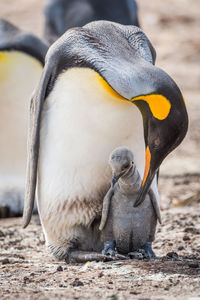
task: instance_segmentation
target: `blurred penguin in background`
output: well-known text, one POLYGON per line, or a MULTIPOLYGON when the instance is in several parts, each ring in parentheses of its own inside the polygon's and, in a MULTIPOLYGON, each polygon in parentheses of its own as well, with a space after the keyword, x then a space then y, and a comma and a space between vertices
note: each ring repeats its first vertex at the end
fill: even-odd
POLYGON ((47 45, 34 35, 29 33, 24 32, 7 21, 0 19, 0 217, 4 217, 15 216, 21 213, 23 209, 23 205, 26 163, 27 133, 28 121, 29 99, 35 87, 38 83, 43 68, 45 56, 48 48, 47 45))
POLYGON ((137 5, 135 0, 46 0, 44 8, 45 19, 44 36, 45 40, 50 44, 54 42, 67 30, 74 27, 80 27, 92 21, 99 20, 106 20, 116 22, 125 25, 134 25, 139 27, 138 17, 137 12, 137 5))

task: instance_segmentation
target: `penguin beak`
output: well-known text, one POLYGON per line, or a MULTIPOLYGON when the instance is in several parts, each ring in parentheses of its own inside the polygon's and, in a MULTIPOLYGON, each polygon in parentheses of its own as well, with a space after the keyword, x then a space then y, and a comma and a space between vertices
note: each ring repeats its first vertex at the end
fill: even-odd
POLYGON ((145 167, 143 179, 142 185, 140 189, 139 195, 134 205, 134 207, 136 207, 140 205, 143 201, 145 196, 148 191, 156 173, 157 169, 153 168, 151 164, 151 153, 148 146, 147 146, 145 154, 145 167))
POLYGON ((114 172, 112 179, 112 184, 113 188, 114 186, 122 175, 124 174, 122 173, 121 173, 118 175, 117 176, 114 172))

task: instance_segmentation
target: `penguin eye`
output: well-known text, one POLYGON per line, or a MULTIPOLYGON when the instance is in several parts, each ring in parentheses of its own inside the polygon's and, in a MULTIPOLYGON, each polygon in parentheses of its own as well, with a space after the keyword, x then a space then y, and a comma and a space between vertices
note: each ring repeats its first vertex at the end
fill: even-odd
POLYGON ((154 141, 154 146, 155 148, 159 148, 160 144, 160 140, 158 136, 154 141))

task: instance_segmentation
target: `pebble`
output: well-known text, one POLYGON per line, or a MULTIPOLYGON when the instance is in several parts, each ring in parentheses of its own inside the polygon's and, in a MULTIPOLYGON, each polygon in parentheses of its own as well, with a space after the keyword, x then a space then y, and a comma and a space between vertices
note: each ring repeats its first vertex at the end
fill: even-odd
POLYGON ((32 282, 33 281, 28 278, 30 277, 25 276, 23 279, 23 280, 25 284, 28 283, 32 282))
POLYGON ((73 287, 84 286, 83 282, 77 279, 75 279, 71 284, 73 287))
POLYGON ((103 275, 103 272, 100 272, 98 275, 99 278, 103 277, 104 273, 103 275))
POLYGON ((5 236, 4 232, 0 230, 0 237, 4 237, 5 236))
POLYGON ((137 295, 141 293, 134 291, 132 291, 128 294, 137 295))
POLYGON ((62 266, 58 266, 57 269, 57 271, 60 271, 58 272, 63 271, 63 267, 62 266))
POLYGON ((168 252, 166 256, 169 258, 178 258, 178 254, 175 252, 169 252, 169 254, 168 252))
POLYGON ((9 264, 10 264, 10 262, 8 258, 3 258, 5 259, 1 260, 2 265, 9 264))
POLYGON ((184 246, 180 245, 178 248, 179 252, 180 251, 184 250, 184 246))
POLYGON ((199 266, 198 262, 192 262, 187 265, 191 268, 199 268, 199 266))
POLYGON ((184 230, 184 232, 193 232, 194 230, 194 228, 192 227, 186 227, 184 230))
POLYGON ((183 237, 183 241, 189 241, 190 239, 190 237, 186 235, 184 236, 183 237))

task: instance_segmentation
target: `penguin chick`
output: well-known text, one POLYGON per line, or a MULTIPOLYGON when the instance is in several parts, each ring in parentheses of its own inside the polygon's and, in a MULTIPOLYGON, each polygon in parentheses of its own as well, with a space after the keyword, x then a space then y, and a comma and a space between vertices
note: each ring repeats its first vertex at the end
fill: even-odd
POLYGON ((144 256, 148 258, 154 257, 155 255, 151 248, 151 244, 155 236, 157 218, 161 224, 160 210, 153 192, 151 189, 146 196, 144 201, 139 207, 134 207, 142 182, 138 171, 135 164, 133 153, 127 147, 119 147, 112 152, 110 156, 109 163, 113 172, 112 185, 105 197, 103 203, 102 217, 99 229, 103 232, 101 238, 107 247, 101 252, 105 255, 108 251, 109 255, 115 249, 108 249, 108 242, 114 239, 117 251, 124 254, 142 249, 144 250, 144 256))

